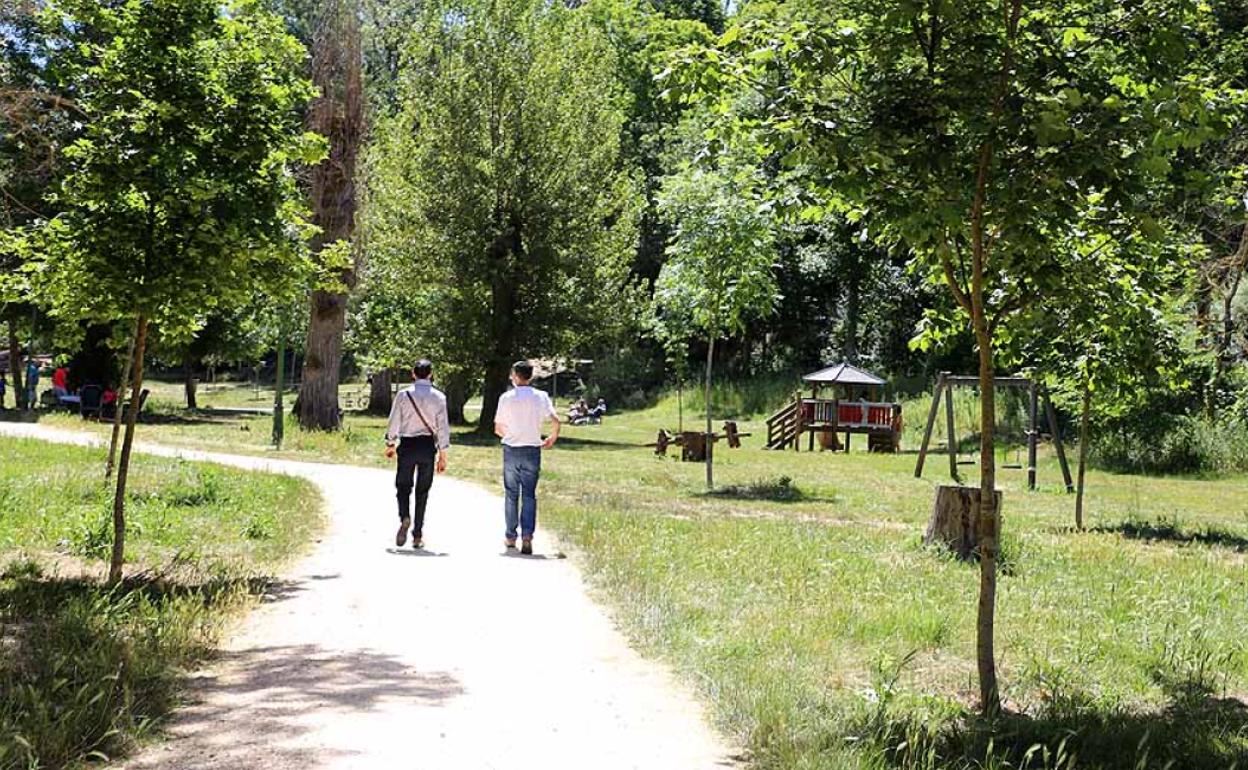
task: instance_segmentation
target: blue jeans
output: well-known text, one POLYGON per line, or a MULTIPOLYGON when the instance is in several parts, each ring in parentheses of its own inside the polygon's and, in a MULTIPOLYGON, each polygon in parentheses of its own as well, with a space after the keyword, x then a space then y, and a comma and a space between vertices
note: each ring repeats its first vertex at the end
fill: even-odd
POLYGON ((506 539, 516 539, 518 527, 523 538, 531 538, 535 530, 537 510, 536 490, 541 466, 541 447, 519 447, 503 446, 503 477, 505 493, 505 503, 506 539))

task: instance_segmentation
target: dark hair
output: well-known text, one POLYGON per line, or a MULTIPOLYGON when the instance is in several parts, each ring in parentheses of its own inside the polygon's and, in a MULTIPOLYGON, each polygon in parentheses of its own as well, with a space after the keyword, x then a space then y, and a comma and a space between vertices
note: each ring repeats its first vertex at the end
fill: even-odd
POLYGON ((533 376, 533 366, 531 362, 526 360, 522 360, 515 362, 512 366, 512 371, 522 379, 526 381, 531 380, 533 376))
POLYGON ((418 379, 428 379, 432 374, 433 367, 432 362, 427 359, 421 359, 414 364, 412 368, 413 375, 418 379))

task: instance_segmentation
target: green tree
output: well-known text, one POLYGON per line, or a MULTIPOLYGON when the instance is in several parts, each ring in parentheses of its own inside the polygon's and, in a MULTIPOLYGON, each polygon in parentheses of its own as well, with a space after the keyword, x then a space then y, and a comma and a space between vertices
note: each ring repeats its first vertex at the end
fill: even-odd
POLYGON ((82 116, 71 95, 57 83, 57 68, 48 62, 49 54, 59 39, 43 34, 39 27, 39 2, 9 0, 0 4, 0 318, 8 326, 9 369, 17 408, 27 408, 23 378, 22 339, 36 337, 31 311, 38 311, 29 293, 29 281, 20 274, 22 255, 19 245, 21 230, 56 210, 47 195, 58 179, 62 166, 58 161, 59 151, 79 133, 82 116))
MULTIPOLYGON (((647 0, 595 0, 584 7, 614 49, 617 76, 624 88, 625 119, 621 141, 621 156, 641 171, 644 202, 639 221, 637 253, 631 268, 637 277, 651 282, 656 278, 665 258, 670 232, 658 210, 657 197, 662 178, 675 168, 669 148, 686 107, 663 96, 664 84, 655 78, 667 65, 670 55, 676 50, 693 43, 709 44, 715 38, 705 22, 679 14, 668 16, 668 8, 657 9, 647 0)), ((722 16, 718 26, 722 31, 722 16)))
POLYGON ((362 236, 367 262, 360 308, 369 348, 397 335, 409 339, 395 355, 419 351, 439 359, 445 369, 485 374, 480 430, 489 433, 510 364, 521 355, 562 355, 613 332, 629 301, 628 266, 635 244, 638 198, 634 174, 621 164, 622 98, 609 45, 584 11, 530 0, 465 0, 428 5, 408 41, 401 83, 402 112, 381 122, 368 163, 368 212, 362 236))
POLYGON ((30 267, 39 291, 59 317, 74 319, 134 318, 136 334, 130 401, 116 482, 111 580, 121 579, 125 537, 125 494, 150 324, 170 332, 194 327, 204 313, 264 281, 282 282, 303 271, 303 254, 292 246, 292 228, 301 221, 291 164, 316 160, 323 149, 319 140, 301 131, 298 110, 313 94, 300 75, 303 49, 283 31, 281 21, 247 0, 224 4, 214 0, 126 0, 106 6, 91 0, 72 0, 58 5, 45 19, 52 30, 68 31, 75 55, 85 50, 90 54, 64 71, 87 122, 83 136, 64 152, 69 169, 56 199, 61 211, 40 233, 41 255, 30 267), (86 40, 73 38, 78 29, 93 32, 86 40))
POLYGON ((1141 407, 1148 387, 1158 383, 1177 385, 1185 355, 1181 345, 1180 303, 1185 299, 1187 257, 1181 239, 1194 239, 1193 234, 1182 230, 1161 241, 1121 242, 1103 233, 1092 235, 1076 230, 1057 248, 1064 279, 1080 290, 1053 294, 1032 306, 1012 324, 1010 337, 998 340, 1003 358, 1027 363, 1045 379, 1058 398, 1075 407, 1079 414, 1079 446, 1074 517, 1076 529, 1084 529, 1085 477, 1095 418, 1119 416, 1141 407))
POLYGON ((834 4, 810 2, 791 4, 800 11, 778 21, 761 17, 726 32, 717 50, 689 53, 683 80, 695 91, 717 94, 718 134, 748 130, 782 152, 784 166, 806 174, 812 205, 846 212, 885 244, 900 244, 912 252, 918 266, 945 285, 977 346, 982 412, 980 481, 980 589, 977 626, 977 658, 982 709, 994 715, 1000 706, 993 645, 1000 516, 995 503, 994 435, 996 346, 1022 308, 1080 288, 1063 277, 1055 247, 1077 224, 1116 239, 1156 240, 1159 193, 1191 179, 1171 172, 1178 153, 1198 147, 1224 130, 1227 95, 1206 65, 1203 44, 1213 16, 1208 6, 1189 0, 1144 0, 1126 5, 1112 0, 940 0, 923 4, 904 0, 846 0, 834 4), (728 106, 740 91, 762 88, 769 108, 764 118, 742 127, 728 106))
POLYGON ((689 163, 680 172, 665 179, 659 199, 660 209, 675 232, 668 250, 669 256, 656 282, 653 300, 658 330, 669 347, 694 328, 707 343, 705 371, 706 481, 708 489, 713 487, 712 376, 716 341, 728 334, 741 332, 748 317, 768 315, 778 297, 773 271, 774 246, 769 205, 751 190, 749 168, 741 169, 725 160, 718 168, 708 169, 689 163))

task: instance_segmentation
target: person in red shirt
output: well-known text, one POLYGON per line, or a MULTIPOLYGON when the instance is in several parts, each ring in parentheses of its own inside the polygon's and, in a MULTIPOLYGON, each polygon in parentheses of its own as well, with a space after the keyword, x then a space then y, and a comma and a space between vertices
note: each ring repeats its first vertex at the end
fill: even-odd
POLYGON ((68 376, 69 372, 68 367, 61 366, 54 371, 52 379, 53 390, 58 399, 69 394, 68 385, 68 376))

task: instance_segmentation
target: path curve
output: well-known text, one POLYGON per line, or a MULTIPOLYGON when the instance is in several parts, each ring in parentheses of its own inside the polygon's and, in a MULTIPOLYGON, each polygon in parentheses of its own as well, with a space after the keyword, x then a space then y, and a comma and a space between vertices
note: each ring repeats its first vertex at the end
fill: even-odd
MULTIPOLYGON (((535 769, 548 770, 698 770, 736 766, 730 747, 708 727, 703 709, 663 666, 639 657, 587 593, 581 576, 570 560, 502 556, 500 498, 474 485, 442 476, 434 484, 424 538, 432 557, 394 548, 393 475, 385 470, 218 454, 139 444, 138 451, 300 476, 318 484, 330 514, 328 528, 311 553, 294 567, 272 597, 243 622, 210 668, 191 677, 189 705, 173 714, 169 739, 122 765, 133 770, 416 768, 435 770, 535 769)), ((83 444, 95 443, 94 437, 27 424, 0 424, 0 433, 83 444)), ((538 555, 556 553, 556 544, 540 530, 534 546, 538 555)))

